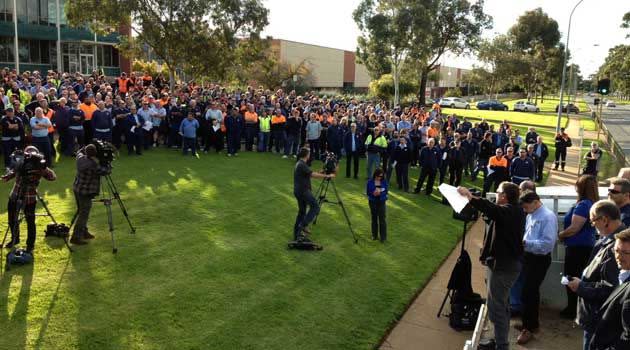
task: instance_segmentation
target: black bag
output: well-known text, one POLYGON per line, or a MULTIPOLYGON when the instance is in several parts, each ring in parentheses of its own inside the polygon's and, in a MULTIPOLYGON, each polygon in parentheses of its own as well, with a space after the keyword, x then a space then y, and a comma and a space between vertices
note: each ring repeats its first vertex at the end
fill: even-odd
POLYGON ((468 330, 474 330, 481 306, 485 301, 479 294, 473 293, 466 295, 455 291, 451 300, 451 312, 449 316, 449 326, 457 331, 468 330))
POLYGON ((45 231, 45 237, 51 237, 49 236, 64 238, 64 239, 68 237, 69 235, 70 229, 71 228, 66 225, 62 223, 61 224, 53 223, 49 223, 45 231))
POLYGON ((6 258, 6 263, 7 269, 12 265, 25 265, 29 264, 33 262, 33 257, 32 253, 20 248, 11 250, 6 258))

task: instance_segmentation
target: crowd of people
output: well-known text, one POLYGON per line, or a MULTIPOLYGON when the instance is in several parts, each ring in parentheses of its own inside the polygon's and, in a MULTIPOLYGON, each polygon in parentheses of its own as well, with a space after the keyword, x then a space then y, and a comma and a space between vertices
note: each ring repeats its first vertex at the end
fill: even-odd
MULTIPOLYGON (((0 72, 0 125, 5 166, 10 169, 12 152, 30 145, 43 154, 47 163, 46 179, 54 179, 53 167, 57 152, 63 156, 76 157, 93 173, 82 185, 75 185, 78 203, 83 203, 79 230, 73 238, 80 244, 93 237, 87 230, 88 201, 97 186, 92 148, 82 148, 93 139, 108 141, 120 150, 125 143, 129 156, 139 155, 158 147, 177 149, 184 155, 198 156, 198 152, 224 152, 230 158, 242 152, 272 152, 283 158, 296 158, 294 193, 300 206, 294 229, 294 239, 308 233, 308 225, 317 214, 316 200, 310 193, 310 177, 330 178, 335 176, 312 172, 308 165, 333 153, 337 159, 345 159, 345 177, 359 179, 359 158, 365 157, 366 193, 370 203, 373 239, 386 240, 385 203, 394 171, 398 190, 409 192, 409 169, 419 169, 419 178, 413 191, 431 195, 436 182, 460 186, 465 175, 474 181, 483 173, 483 197, 492 190, 499 196, 496 204, 473 196, 464 188, 459 192, 494 221, 481 260, 489 267, 489 317, 495 324, 497 349, 507 348, 510 287, 522 277, 522 324, 518 341, 526 344, 538 328, 539 289, 551 261, 551 252, 558 238, 566 245, 565 275, 572 278, 567 284, 568 305, 562 315, 577 318, 584 331, 585 349, 604 349, 603 345, 628 341, 628 327, 615 317, 620 313, 630 322, 629 305, 609 301, 611 296, 627 295, 630 246, 630 232, 623 229, 630 224, 630 181, 616 179, 609 190, 610 201, 599 201, 596 179, 601 152, 595 143, 587 154, 584 174, 577 183, 578 202, 566 216, 564 229, 558 234, 556 216, 545 208, 535 191, 535 183, 541 181, 549 150, 542 137, 531 127, 524 136, 506 120, 495 127, 483 119, 477 122, 442 113, 440 105, 390 108, 386 103, 320 97, 312 92, 299 97, 296 93, 252 88, 229 90, 217 84, 191 82, 170 88, 163 78, 145 74, 124 73, 112 80, 97 74, 86 76, 52 71, 17 73, 6 68, 0 72), (611 328, 620 334, 610 337, 611 328)), ((571 147, 571 138, 562 129, 555 137, 555 170, 565 170, 567 148, 571 147)), ((35 200, 27 203, 29 212, 35 208, 35 200)))

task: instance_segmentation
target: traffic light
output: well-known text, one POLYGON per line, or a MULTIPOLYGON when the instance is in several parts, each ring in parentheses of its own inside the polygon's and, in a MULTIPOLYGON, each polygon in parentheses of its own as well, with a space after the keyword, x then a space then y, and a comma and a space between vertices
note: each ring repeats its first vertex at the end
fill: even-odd
POLYGON ((597 90, 599 94, 604 95, 608 95, 610 91, 610 79, 606 78, 607 79, 602 79, 598 81, 597 90))

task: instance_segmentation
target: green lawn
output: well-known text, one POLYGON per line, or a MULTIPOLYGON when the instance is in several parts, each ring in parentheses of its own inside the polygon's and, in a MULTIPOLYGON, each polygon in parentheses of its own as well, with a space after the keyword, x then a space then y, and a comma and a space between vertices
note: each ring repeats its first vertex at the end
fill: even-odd
MULTIPOLYGON (((619 163, 616 158, 612 156, 604 143, 599 139, 598 143, 600 147, 603 151, 603 157, 600 161, 600 169, 598 173, 598 180, 603 181, 609 178, 617 176, 618 172, 621 167, 619 163)), ((590 150, 590 146, 592 142, 597 140, 591 139, 584 139, 581 152, 582 161, 581 166, 583 168, 585 164, 584 155, 590 150)))
POLYGON ((582 128, 586 131, 597 131, 597 123, 590 117, 585 116, 581 116, 580 119, 580 124, 582 128))
MULTIPOLYGON (((513 123, 528 125, 536 125, 555 128, 557 121, 557 116, 549 113, 540 113, 512 111, 494 111, 471 109, 467 110, 463 109, 456 109, 444 108, 442 113, 451 114, 453 113, 459 116, 463 116, 475 119, 485 118, 487 121, 492 122, 500 123, 504 120, 507 120, 513 123)), ((564 115, 561 124, 563 126, 567 125, 568 119, 564 115)))
MULTIPOLYGON (((115 161, 114 176, 138 234, 130 235, 120 210, 113 208, 119 254, 112 255, 104 206, 96 203, 88 227, 98 238, 70 255, 59 239, 44 239, 43 230, 48 218, 39 218, 35 265, 3 271, 0 282, 0 349, 365 349, 374 347, 390 325, 401 315, 414 293, 424 285, 461 236, 461 223, 451 219, 451 210, 434 199, 392 190, 387 208, 389 241, 386 245, 369 240, 369 211, 365 197, 364 160, 361 164, 361 180, 338 179, 336 183, 361 241, 354 245, 340 209, 332 204, 325 204, 312 236, 326 248, 320 252, 287 251, 297 205, 292 193, 292 161, 270 154, 241 153, 236 159, 214 154, 183 158, 178 151, 151 150, 141 157, 126 157, 115 161)), ((76 206, 70 189, 74 173, 74 161, 65 158, 56 167, 58 181, 41 183, 40 190, 59 221, 68 223, 76 206)), ((5 199, 11 186, 3 185, 0 196, 5 199)), ((412 189, 419 170, 410 170, 412 189)), ((0 214, 6 217, 6 206, 0 214)))

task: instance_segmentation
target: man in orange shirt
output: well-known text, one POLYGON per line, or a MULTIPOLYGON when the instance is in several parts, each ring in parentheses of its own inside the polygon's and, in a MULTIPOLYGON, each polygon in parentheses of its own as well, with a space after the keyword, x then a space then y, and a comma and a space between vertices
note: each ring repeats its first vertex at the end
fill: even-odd
POLYGON ((488 176, 486 176, 484 180, 483 187, 482 198, 484 198, 487 192, 491 189, 491 186, 494 182, 494 190, 496 191, 500 183, 508 180, 508 160, 503 156, 503 152, 501 148, 497 148, 495 152, 495 156, 490 158, 488 164, 488 176))
POLYGON ((93 113, 99 108, 93 102, 93 95, 88 95, 84 100, 84 102, 80 104, 79 109, 83 111, 85 118, 83 126, 84 128, 84 137, 86 144, 90 142, 93 138, 93 134, 92 121, 91 121, 93 113))
MULTIPOLYGON (((271 119, 271 130, 273 137, 273 142, 275 145, 275 152, 279 154, 281 145, 284 151, 286 136, 286 119, 279 109, 276 109, 274 115, 271 119)), ((287 156, 283 154, 283 158, 287 158, 287 156)))
POLYGON ((247 151, 253 151, 254 138, 257 132, 258 122, 258 116, 254 109, 254 104, 247 104, 247 110, 244 114, 245 128, 245 147, 247 151))

